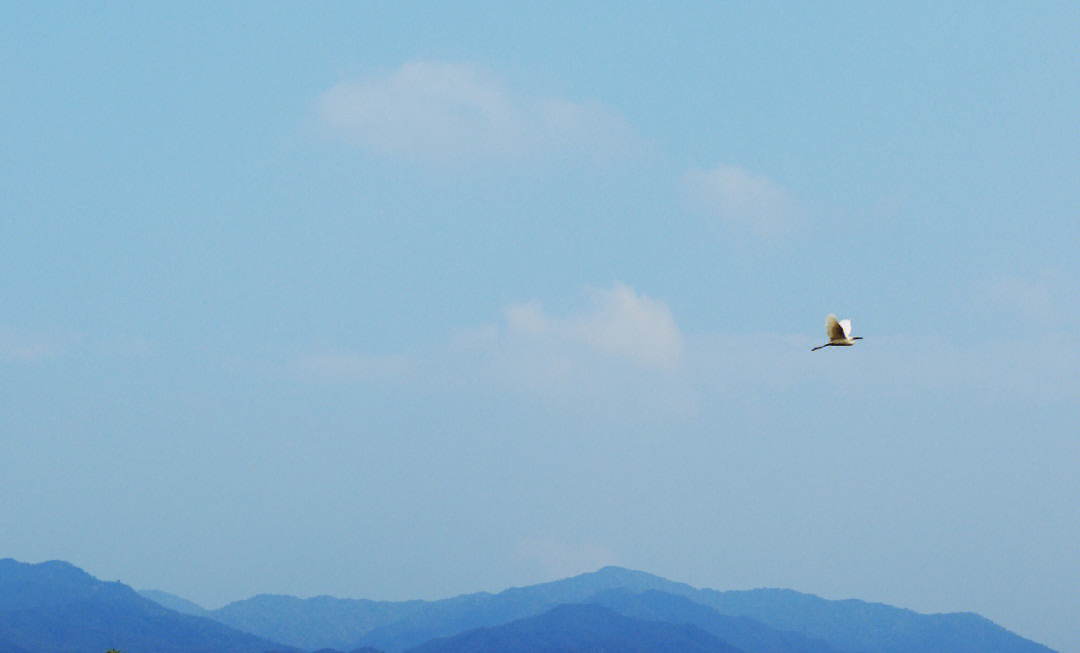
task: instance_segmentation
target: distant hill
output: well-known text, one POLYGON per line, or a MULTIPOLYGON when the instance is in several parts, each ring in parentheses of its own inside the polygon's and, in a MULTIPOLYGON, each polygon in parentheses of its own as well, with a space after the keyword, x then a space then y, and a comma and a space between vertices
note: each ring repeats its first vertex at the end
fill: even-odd
POLYGON ((422 643, 432 638, 453 635, 472 628, 502 624, 515 619, 539 614, 563 603, 579 602, 600 591, 613 588, 694 590, 690 586, 670 581, 645 573, 607 566, 598 572, 522 588, 511 588, 497 594, 483 592, 463 595, 442 600, 393 602, 335 598, 326 596, 307 599, 278 595, 260 595, 204 613, 209 617, 235 628, 281 643, 308 650, 326 647, 347 651, 363 645, 394 652, 422 643))
POLYGON ((209 611, 193 602, 178 596, 159 590, 139 590, 138 593, 142 596, 162 606, 180 613, 189 615, 205 617, 209 615, 209 611))
POLYGON ((611 589, 624 589, 634 591, 657 589, 668 591, 693 591, 692 587, 641 572, 614 567, 605 567, 598 571, 556 581, 518 588, 510 588, 497 594, 477 593, 426 603, 422 608, 397 621, 371 631, 358 642, 394 653, 416 646, 432 638, 445 637, 471 629, 494 626, 545 612, 558 605, 583 602, 599 592, 611 589))
POLYGON ((263 653, 267 650, 288 648, 208 619, 177 613, 141 596, 129 587, 118 582, 102 582, 70 564, 57 561, 31 565, 4 558, 0 563, 0 651, 23 653, 102 653, 110 648, 118 648, 124 651, 153 651, 159 653, 263 653))
POLYGON ((510 588, 496 595, 501 597, 534 596, 555 604, 581 601, 603 591, 614 589, 628 590, 632 592, 643 592, 649 590, 657 590, 672 594, 680 595, 697 590, 688 584, 672 581, 646 572, 631 570, 614 566, 606 566, 596 571, 550 582, 518 588, 510 588))
POLYGON ((351 651, 361 647, 357 643, 364 635, 375 629, 402 619, 426 605, 424 601, 393 602, 335 598, 324 596, 307 599, 277 595, 259 595, 248 599, 231 603, 219 609, 207 612, 207 616, 234 628, 305 650, 331 648, 343 651, 351 651))
POLYGON ((974 614, 922 614, 891 606, 854 600, 832 601, 788 590, 720 591, 696 588, 642 572, 612 567, 557 581, 491 593, 473 593, 436 601, 393 602, 319 597, 308 599, 264 594, 211 611, 166 592, 147 591, 142 596, 120 582, 103 582, 64 562, 31 565, 0 559, 0 653, 102 653, 109 648, 164 653, 262 653, 289 649, 354 651, 368 647, 389 653, 408 651, 453 651, 455 646, 517 646, 505 650, 532 650, 530 646, 570 646, 557 633, 580 633, 582 648, 553 648, 547 650, 586 651, 588 646, 628 645, 634 632, 664 647, 678 639, 690 650, 715 650, 717 643, 749 653, 1052 653, 1048 648, 1024 638, 974 614), (568 630, 555 632, 542 630, 541 625, 568 630), (626 626, 625 639, 615 631, 626 626))
POLYGON ((651 621, 693 625, 748 653, 841 653, 821 640, 817 640, 797 632, 777 630, 748 617, 724 615, 712 608, 695 602, 685 597, 654 590, 637 593, 628 590, 616 589, 603 592, 593 596, 586 602, 599 604, 626 616, 651 621))
POLYGON ((777 629, 795 631, 824 641, 838 649, 871 653, 1051 653, 1051 649, 1015 634, 986 619, 972 613, 924 614, 883 604, 852 600, 831 601, 812 595, 778 589, 759 589, 746 591, 732 591, 698 590, 689 594, 689 598, 729 615, 749 617, 777 629))
MULTIPOLYGON (((368 633, 359 642, 393 653, 399 653, 432 638, 444 637, 473 628, 489 627, 541 613, 558 604, 587 602, 603 591, 620 590, 632 592, 661 591, 711 608, 722 615, 751 618, 771 632, 759 631, 755 646, 780 651, 805 645, 858 653, 1048 653, 1050 649, 1019 636, 983 618, 968 614, 924 615, 900 608, 854 600, 832 601, 788 590, 717 591, 697 588, 642 572, 607 566, 595 572, 533 586, 509 589, 497 594, 473 594, 433 603, 401 620, 368 633), (806 639, 801 643, 793 634, 806 639)), ((655 613, 657 619, 672 621, 677 615, 655 613)), ((696 623, 682 614, 680 623, 696 623)), ((742 644, 754 642, 749 631, 742 644)), ((628 612, 633 616, 645 616, 640 612, 628 612)))
POLYGON ((238 629, 306 650, 328 647, 346 651, 367 645, 389 653, 399 653, 437 638, 451 637, 473 629, 488 628, 542 614, 562 604, 599 602, 626 616, 695 625, 737 646, 764 653, 841 651, 864 653, 1046 653, 1051 650, 972 614, 926 615, 894 607, 857 601, 831 601, 789 590, 717 591, 697 588, 643 572, 607 566, 595 572, 526 587, 511 588, 495 594, 481 592, 435 601, 380 602, 323 597, 300 599, 294 597, 262 595, 209 612, 209 616, 238 629), (716 615, 753 621, 726 621, 716 615), (648 593, 659 592, 669 596, 661 597, 648 593), (612 589, 624 593, 607 595, 612 589), (631 598, 644 592, 645 598, 631 598))
POLYGON ((627 617, 596 604, 565 604, 539 615, 493 627, 477 629, 449 638, 434 640, 408 651, 414 653, 599 653, 613 651, 624 653, 741 653, 739 649, 693 626, 647 621, 627 617))

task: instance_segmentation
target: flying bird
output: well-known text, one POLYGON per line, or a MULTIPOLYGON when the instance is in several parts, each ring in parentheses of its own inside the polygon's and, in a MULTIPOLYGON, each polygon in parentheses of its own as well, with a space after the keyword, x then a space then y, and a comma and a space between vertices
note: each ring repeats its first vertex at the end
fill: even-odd
POLYGON ((829 314, 826 319, 826 332, 829 342, 823 345, 813 347, 811 351, 815 351, 822 348, 830 346, 850 346, 854 344, 854 341, 862 339, 861 337, 851 337, 852 327, 850 320, 843 320, 838 322, 834 314, 829 314))

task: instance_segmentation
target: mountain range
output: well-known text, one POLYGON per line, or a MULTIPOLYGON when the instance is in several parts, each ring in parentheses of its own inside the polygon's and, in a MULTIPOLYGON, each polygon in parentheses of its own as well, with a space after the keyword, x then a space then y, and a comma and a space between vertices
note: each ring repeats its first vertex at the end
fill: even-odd
POLYGON ((164 607, 140 595, 128 586, 118 582, 103 582, 70 564, 57 561, 31 565, 4 558, 0 563, 0 651, 7 653, 103 653, 112 647, 126 651, 154 651, 162 653, 212 653, 228 651, 238 653, 263 653, 272 648, 284 648, 270 641, 232 628, 210 619, 182 614, 164 607))
POLYGON ((211 610, 161 590, 135 591, 120 582, 102 582, 67 562, 32 564, 0 559, 0 653, 103 653, 108 649, 170 653, 349 651, 372 653, 538 652, 588 653, 614 650, 631 652, 796 653, 1047 653, 1051 650, 971 613, 921 614, 901 608, 855 600, 832 601, 786 589, 722 591, 696 588, 646 573, 613 567, 552 582, 491 593, 475 593, 434 601, 377 601, 323 596, 306 599, 276 595, 260 595, 211 610))

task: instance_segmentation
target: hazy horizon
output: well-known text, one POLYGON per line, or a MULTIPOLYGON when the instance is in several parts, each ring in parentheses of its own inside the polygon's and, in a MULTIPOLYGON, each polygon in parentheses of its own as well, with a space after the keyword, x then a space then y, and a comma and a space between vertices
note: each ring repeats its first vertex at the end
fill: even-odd
POLYGON ((67 560, 98 577, 166 591, 210 607, 259 593, 429 599, 549 580, 613 564, 712 589, 784 587, 829 598, 858 598, 929 612, 972 611, 1064 653, 1080 653, 1080 473, 1080 48, 1080 9, 1067 3, 870 6, 527 4, 200 5, 119 3, 60 6, 5 3, 0 35, 0 349, 0 557, 67 560), (821 349, 827 313, 853 321, 856 347, 821 349))

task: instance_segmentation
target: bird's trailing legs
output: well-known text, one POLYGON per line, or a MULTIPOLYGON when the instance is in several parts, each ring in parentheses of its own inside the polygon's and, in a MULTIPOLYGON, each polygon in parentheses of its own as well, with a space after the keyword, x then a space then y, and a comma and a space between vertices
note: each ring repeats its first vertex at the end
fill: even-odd
POLYGON ((852 328, 850 320, 837 321, 835 314, 831 314, 826 317, 826 331, 828 342, 824 345, 813 347, 810 351, 815 351, 822 348, 830 346, 852 346, 856 340, 861 340, 863 337, 852 337, 851 332, 852 328))

